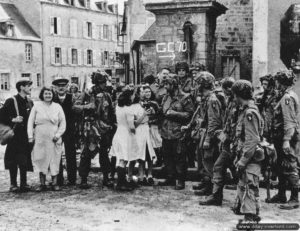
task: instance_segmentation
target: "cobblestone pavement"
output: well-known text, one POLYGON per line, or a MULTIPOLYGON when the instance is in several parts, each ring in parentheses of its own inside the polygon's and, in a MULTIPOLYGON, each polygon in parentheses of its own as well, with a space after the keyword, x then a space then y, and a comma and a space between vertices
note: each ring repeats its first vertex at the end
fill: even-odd
MULTIPOLYGON (((83 191, 75 187, 64 187, 61 192, 53 192, 49 191, 42 193, 31 192, 26 194, 14 194, 8 193, 9 183, 8 172, 3 170, 3 146, 0 157, 0 230, 73 230, 100 230, 105 231, 110 230, 117 231, 130 230, 155 231, 182 230, 186 231, 199 230, 219 230, 221 231, 232 230, 240 217, 232 214, 230 207, 234 198, 235 192, 226 190, 224 203, 222 207, 202 207, 198 205, 199 197, 193 195, 193 191, 191 189, 192 183, 189 182, 186 190, 177 192, 168 187, 142 187, 131 193, 119 193, 106 188, 99 187, 98 182, 99 176, 95 173, 91 174, 89 181, 93 186, 90 190, 83 191)), ((295 211, 281 211, 274 205, 268 205, 262 202, 262 212, 263 222, 300 222, 299 210, 295 211)), ((37 173, 29 173, 29 183, 34 186, 38 185, 37 173)), ((265 190, 261 190, 261 198, 264 199, 266 194, 265 190)), ((272 190, 272 195, 276 192, 272 190)))

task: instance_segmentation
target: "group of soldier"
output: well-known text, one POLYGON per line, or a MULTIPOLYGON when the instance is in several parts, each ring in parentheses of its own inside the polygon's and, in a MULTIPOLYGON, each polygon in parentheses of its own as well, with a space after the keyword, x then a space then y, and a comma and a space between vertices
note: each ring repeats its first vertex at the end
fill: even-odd
MULTIPOLYGON (((206 196, 205 200, 200 201, 200 205, 210 205, 221 206, 223 198, 223 190, 226 180, 228 168, 237 186, 236 200, 233 207, 234 213, 245 215, 245 221, 259 221, 259 183, 261 174, 266 170, 265 163, 271 164, 274 170, 273 179, 278 178, 278 193, 267 202, 274 203, 280 203, 282 209, 293 209, 299 207, 298 195, 299 167, 299 152, 298 148, 300 139, 298 114, 299 106, 299 100, 292 88, 296 78, 293 73, 289 71, 279 72, 273 76, 269 75, 261 78, 263 91, 255 96, 252 84, 246 80, 235 80, 229 76, 221 80, 219 89, 215 87, 216 78, 206 70, 204 66, 199 64, 190 69, 188 64, 184 62, 176 63, 174 74, 169 68, 163 68, 157 78, 151 75, 145 77, 142 84, 150 87, 159 106, 159 128, 162 139, 162 149, 157 154, 158 162, 162 161, 166 176, 165 180, 157 183, 161 186, 174 186, 176 190, 184 190, 188 166, 194 167, 196 159, 199 172, 199 185, 194 185, 195 195, 206 196), (291 197, 287 202, 286 193, 287 188, 291 190, 291 197)), ((78 172, 81 179, 80 188, 85 189, 89 187, 87 179, 91 168, 91 161, 99 152, 99 160, 103 177, 103 186, 113 187, 116 170, 116 158, 109 155, 113 137, 117 127, 115 112, 117 97, 126 89, 131 89, 134 93, 134 86, 121 86, 115 89, 107 86, 107 74, 99 71, 91 75, 93 86, 90 90, 79 94, 77 85, 72 84, 70 93, 67 79, 62 78, 52 82, 57 94, 54 101, 60 104, 65 112, 66 122, 66 131, 62 137, 65 145, 65 151, 68 185, 75 185, 77 173, 76 158, 76 148, 81 150, 78 172)), ((6 168, 10 170, 11 176, 11 184, 16 184, 17 167, 23 165, 24 159, 19 160, 15 155, 7 154, 10 159, 6 159, 6 168)), ((8 144, 7 153, 22 152, 16 146, 8 144)), ((26 115, 30 109, 30 103, 26 99, 23 115, 26 122, 26 115)), ((23 181, 22 190, 27 190, 26 175, 22 166, 23 181)), ((10 120, 15 117, 12 109, 3 116, 10 120)), ((62 165, 58 181, 60 185, 64 184, 62 165)), ((21 87, 23 93, 26 97, 26 87, 21 87)), ((12 101, 7 102, 13 107, 12 101)))

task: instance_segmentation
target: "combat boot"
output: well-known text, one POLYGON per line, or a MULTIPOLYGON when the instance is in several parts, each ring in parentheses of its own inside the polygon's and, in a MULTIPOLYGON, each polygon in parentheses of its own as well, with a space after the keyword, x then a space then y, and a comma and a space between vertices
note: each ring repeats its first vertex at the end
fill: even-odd
POLYGON ((107 187, 112 188, 114 185, 113 181, 109 179, 108 174, 109 173, 105 173, 104 172, 103 177, 102 185, 107 187))
POLYGON ((194 194, 198 196, 208 196, 212 194, 212 192, 213 186, 211 182, 207 182, 206 186, 199 191, 195 191, 194 194))
POLYGON ((298 190, 298 188, 297 187, 293 187, 291 190, 291 195, 290 199, 287 204, 283 205, 280 206, 280 209, 289 210, 300 208, 299 207, 298 190))
POLYGON ((199 202, 199 205, 210 206, 221 206, 222 204, 223 196, 223 192, 222 187, 218 187, 217 190, 214 186, 213 193, 206 198, 206 200, 202 201, 199 202))
POLYGON ((183 180, 177 180, 177 183, 175 187, 175 190, 181 190, 185 189, 185 181, 183 180))

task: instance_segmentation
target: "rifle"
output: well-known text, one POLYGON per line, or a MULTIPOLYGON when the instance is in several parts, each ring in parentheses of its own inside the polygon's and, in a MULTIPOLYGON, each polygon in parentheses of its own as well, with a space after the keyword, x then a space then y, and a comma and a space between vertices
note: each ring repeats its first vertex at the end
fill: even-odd
POLYGON ((270 183, 271 177, 271 166, 268 165, 267 170, 267 188, 266 186, 267 192, 267 198, 265 200, 266 203, 270 203, 271 195, 270 197, 271 182, 270 183))

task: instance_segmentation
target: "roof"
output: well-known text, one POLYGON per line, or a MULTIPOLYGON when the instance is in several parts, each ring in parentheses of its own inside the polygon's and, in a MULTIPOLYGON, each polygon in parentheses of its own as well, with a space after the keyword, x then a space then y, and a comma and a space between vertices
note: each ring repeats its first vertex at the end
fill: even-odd
MULTIPOLYGON (((14 26, 14 31, 15 35, 12 39, 28 40, 35 41, 40 41, 40 37, 36 34, 32 28, 19 11, 14 4, 6 3, 0 3, 0 22, 11 22, 14 26)), ((6 36, 0 31, 0 38, 11 38, 6 36)))

